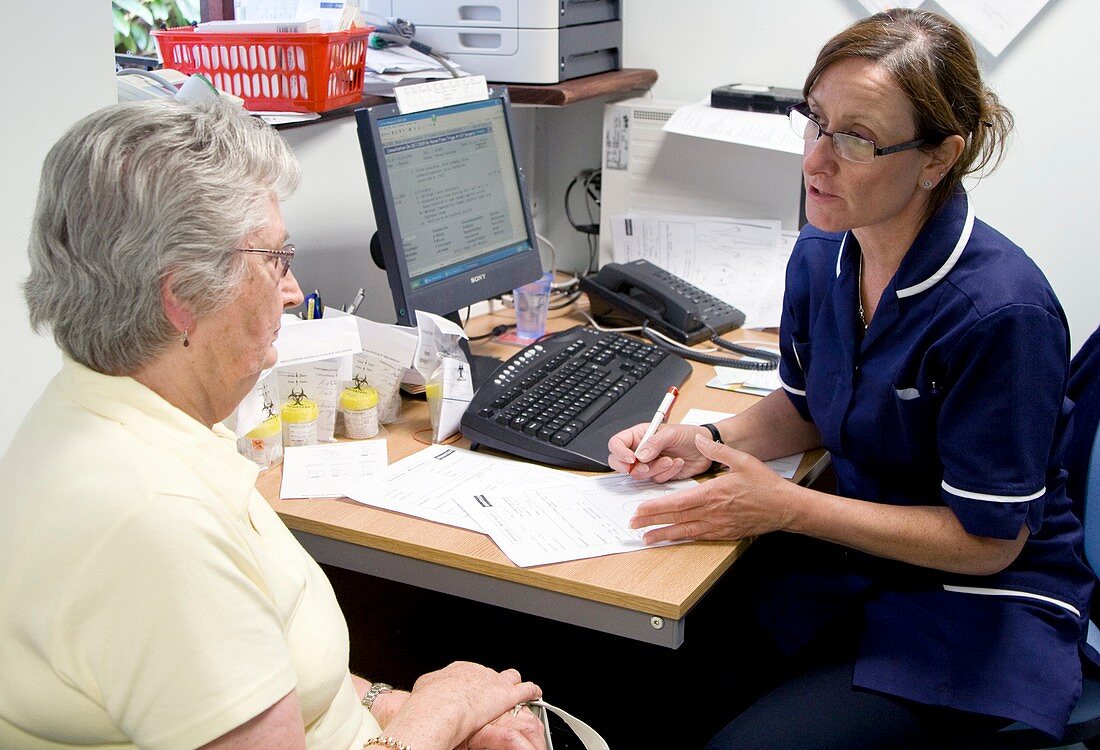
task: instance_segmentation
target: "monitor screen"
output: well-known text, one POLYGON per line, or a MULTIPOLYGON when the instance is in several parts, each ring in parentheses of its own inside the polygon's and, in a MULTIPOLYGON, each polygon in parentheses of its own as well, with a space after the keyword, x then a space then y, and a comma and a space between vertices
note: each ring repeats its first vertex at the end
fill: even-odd
POLYGON ((358 133, 376 220, 382 260, 387 273, 399 324, 415 325, 415 310, 447 315, 537 279, 542 272, 535 235, 512 135, 512 125, 506 89, 491 90, 489 99, 407 114, 400 113, 395 104, 357 110, 358 133))

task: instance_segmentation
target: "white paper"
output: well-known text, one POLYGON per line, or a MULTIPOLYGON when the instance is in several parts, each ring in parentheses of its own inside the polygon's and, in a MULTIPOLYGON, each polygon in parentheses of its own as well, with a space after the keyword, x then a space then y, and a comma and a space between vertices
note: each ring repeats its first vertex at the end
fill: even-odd
POLYGON ((414 311, 418 325, 418 340, 414 356, 413 366, 427 383, 434 371, 440 355, 438 344, 441 335, 464 339, 468 337, 461 327, 452 321, 435 314, 422 311, 414 311))
MULTIPOLYGON (((770 468, 785 479, 793 479, 804 454, 800 452, 791 456, 775 459, 764 463, 770 468)), ((680 424, 701 425, 709 423, 713 424, 735 414, 694 408, 693 408, 684 417, 680 424)))
POLYGON ((801 155, 804 151, 804 140, 792 132, 787 115, 746 111, 711 107, 708 102, 682 106, 676 110, 662 129, 666 132, 763 148, 801 155))
POLYGON ((262 373, 257 382, 229 417, 222 423, 226 428, 234 432, 237 438, 241 438, 266 419, 279 413, 277 385, 274 367, 262 373))
POLYGON ((286 20, 295 18, 299 0, 240 0, 236 3, 235 12, 235 18, 239 20, 266 21, 286 20))
POLYGON ((359 333, 354 316, 333 316, 305 321, 284 314, 282 326, 274 345, 278 353, 277 367, 352 355, 362 350, 359 333))
POLYGON ((344 496, 349 485, 385 471, 387 464, 387 444, 385 439, 376 439, 309 446, 287 447, 284 452, 282 482, 280 497, 284 499, 344 496))
POLYGON ((995 56, 999 56, 1048 2, 1048 0, 938 0, 938 4, 964 29, 980 44, 995 56))
POLYGON ((558 483, 575 475, 527 462, 509 460, 448 446, 432 445, 392 464, 382 474, 351 485, 346 491, 347 496, 360 503, 466 529, 481 532, 481 527, 454 501, 456 496, 465 494, 470 496, 511 486, 522 486, 543 483, 558 483))
POLYGON ((779 221, 734 219, 690 216, 648 216, 626 215, 611 217, 613 240, 613 260, 620 263, 645 259, 743 311, 746 315, 745 328, 778 327, 781 319, 786 266, 791 252, 781 233, 779 221))
MULTIPOLYGON (((779 375, 778 369, 765 370, 761 371, 721 366, 715 366, 716 376, 712 382, 723 387, 734 385, 741 385, 751 389, 762 391, 769 393, 782 387, 779 375)), ((750 346, 759 346, 754 342, 743 342, 750 346)), ((761 346, 762 349, 771 349, 774 347, 761 346)))
POLYGON ((394 92, 400 113, 407 114, 435 108, 488 99, 488 89, 485 76, 479 75, 444 79, 406 86, 397 87, 394 92))
POLYGON ((417 330, 408 327, 379 323, 334 310, 331 315, 348 317, 355 321, 358 328, 362 352, 354 355, 352 361, 352 380, 357 384, 367 384, 376 389, 379 396, 379 420, 388 425, 397 419, 400 406, 399 386, 402 377, 413 361, 417 344, 417 330))
POLYGON ((647 545, 641 540, 645 530, 629 528, 629 521, 642 502, 698 485, 690 480, 660 484, 634 480, 624 474, 578 479, 560 484, 512 485, 495 492, 458 496, 458 502, 517 566, 526 567, 627 552, 666 544, 647 545))

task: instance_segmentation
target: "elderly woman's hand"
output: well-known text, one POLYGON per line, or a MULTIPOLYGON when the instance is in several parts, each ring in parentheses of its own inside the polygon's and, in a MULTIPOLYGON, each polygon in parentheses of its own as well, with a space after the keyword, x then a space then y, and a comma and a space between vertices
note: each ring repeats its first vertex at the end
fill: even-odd
MULTIPOLYGON (((508 713, 517 705, 539 698, 542 692, 536 684, 522 681, 519 671, 507 669, 500 672, 470 662, 455 662, 440 670, 428 673, 419 678, 398 714, 384 727, 385 734, 416 748, 460 748, 493 721, 508 713)), ((483 745, 494 750, 539 750, 539 746, 532 744, 518 728, 527 724, 508 722, 497 732, 489 730, 487 741, 499 743, 483 745)), ((470 749, 478 746, 466 744, 470 749)))
POLYGON ((717 461, 730 467, 729 473, 704 482, 695 487, 640 504, 631 522, 631 528, 641 528, 661 524, 670 524, 646 533, 643 540, 648 544, 672 540, 732 540, 755 536, 785 528, 790 524, 792 491, 799 489, 749 454, 714 442, 707 437, 697 436, 694 442, 697 452, 706 462, 717 461))
POLYGON ((664 425, 635 453, 648 425, 639 424, 618 433, 610 438, 608 446, 610 468, 621 473, 629 473, 636 478, 661 482, 692 477, 708 469, 712 462, 700 453, 696 446, 695 437, 702 435, 709 439, 709 433, 705 428, 691 425, 664 425))
POLYGON ((545 750, 546 746, 544 738, 542 722, 526 707, 518 707, 505 713, 478 731, 455 750, 545 750))

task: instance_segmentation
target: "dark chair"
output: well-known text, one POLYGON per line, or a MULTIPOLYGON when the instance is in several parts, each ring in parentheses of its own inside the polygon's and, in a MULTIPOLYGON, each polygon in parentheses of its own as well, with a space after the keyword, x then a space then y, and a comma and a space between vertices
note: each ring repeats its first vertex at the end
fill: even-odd
MULTIPOLYGON (((994 747, 1005 750, 1035 750, 1082 743, 1091 750, 1100 749, 1100 675, 1095 674, 1096 670, 1086 665, 1081 698, 1071 715, 1063 739, 1057 744, 1052 744, 1050 737, 1020 722, 1011 724, 996 735, 994 747)), ((1085 469, 1085 480, 1081 482, 1084 523, 1084 542, 1086 561, 1100 577, 1100 432, 1093 423, 1084 428, 1092 431, 1091 449, 1085 469)), ((1088 643, 1100 651, 1100 630, 1091 619, 1089 624, 1088 643)), ((1074 440, 1086 439, 1084 435, 1079 434, 1081 425, 1076 425, 1074 440)))

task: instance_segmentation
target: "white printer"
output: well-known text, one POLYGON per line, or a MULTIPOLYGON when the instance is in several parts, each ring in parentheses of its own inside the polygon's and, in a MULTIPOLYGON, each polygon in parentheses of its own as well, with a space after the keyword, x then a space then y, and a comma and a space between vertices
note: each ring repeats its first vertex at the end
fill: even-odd
POLYGON ((621 68, 622 30, 620 0, 417 0, 367 0, 365 10, 378 15, 403 18, 416 25, 416 39, 445 54, 472 74, 482 74, 493 82, 545 84, 621 68))

